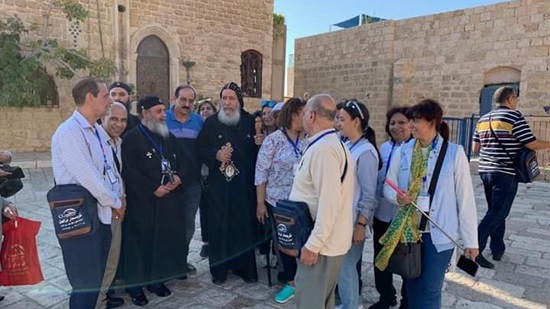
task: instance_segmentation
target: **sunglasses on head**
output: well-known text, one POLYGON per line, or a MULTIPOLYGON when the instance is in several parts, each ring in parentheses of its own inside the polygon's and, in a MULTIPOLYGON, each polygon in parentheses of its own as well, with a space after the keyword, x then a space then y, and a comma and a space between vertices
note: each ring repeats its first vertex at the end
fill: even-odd
POLYGON ((348 101, 345 106, 348 108, 351 108, 357 111, 361 119, 363 120, 365 119, 363 113, 360 108, 357 102, 353 101, 348 101))
POLYGON ((275 106, 277 102, 273 101, 265 101, 265 100, 261 102, 261 108, 268 107, 273 108, 275 106))

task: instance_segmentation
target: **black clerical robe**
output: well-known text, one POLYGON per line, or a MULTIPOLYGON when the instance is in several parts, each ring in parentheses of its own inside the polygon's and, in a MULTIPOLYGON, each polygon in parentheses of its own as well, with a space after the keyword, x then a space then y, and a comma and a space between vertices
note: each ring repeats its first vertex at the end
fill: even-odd
POLYGON ((257 244, 256 231, 256 189, 254 183, 255 165, 258 149, 254 142, 255 128, 254 118, 249 114, 243 111, 239 123, 235 126, 227 126, 218 120, 217 114, 210 117, 206 120, 197 140, 201 159, 209 168, 208 182, 209 186, 208 230, 210 271, 214 278, 222 280, 226 278, 228 270, 232 269, 234 273, 246 279, 257 279, 254 249, 257 244), (228 142, 231 143, 233 149, 232 158, 233 163, 239 172, 234 178, 228 181, 220 170, 221 161, 216 160, 216 152, 228 142))
POLYGON ((154 192, 162 184, 161 157, 169 160, 172 168, 185 184, 185 172, 182 168, 180 151, 174 136, 170 135, 168 139, 164 140, 158 135, 140 125, 127 133, 123 140, 122 147, 123 177, 126 189, 127 201, 127 209, 122 228, 121 279, 129 286, 143 286, 150 283, 163 282, 176 277, 182 276, 185 272, 188 248, 186 242, 184 220, 183 197, 182 185, 162 198, 155 197, 154 192), (161 146, 163 155, 159 155, 161 146), (147 135, 152 139, 153 144, 147 135))

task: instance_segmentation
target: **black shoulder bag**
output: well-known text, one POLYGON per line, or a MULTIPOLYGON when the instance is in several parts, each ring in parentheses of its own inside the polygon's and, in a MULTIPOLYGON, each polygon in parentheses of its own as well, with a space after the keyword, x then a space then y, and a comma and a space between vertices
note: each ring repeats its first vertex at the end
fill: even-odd
POLYGON ((523 146, 521 150, 518 151, 515 157, 511 155, 501 142, 496 134, 493 130, 491 123, 491 117, 489 117, 489 126, 491 133, 494 137, 498 143, 501 148, 505 151, 512 161, 516 176, 517 181, 521 183, 530 183, 536 180, 540 175, 539 164, 536 156, 536 152, 529 149, 523 146))
MULTIPOLYGON (((403 243, 399 242, 391 256, 386 271, 388 271, 400 275, 404 278, 411 279, 418 278, 421 274, 421 242, 413 243, 403 243)), ((448 146, 448 141, 443 141, 437 160, 433 174, 430 182, 430 186, 428 191, 430 198, 430 209, 431 206, 437 183, 448 146)), ((423 215, 420 222, 419 230, 423 231, 426 228, 427 220, 425 215, 423 215)))
MULTIPOLYGON (((300 251, 307 241, 315 224, 309 210, 308 205, 304 202, 285 200, 280 200, 276 202, 276 207, 272 208, 273 214, 273 218, 275 222, 277 235, 277 241, 279 250, 290 256, 299 257, 300 251)), ((348 165, 348 160, 344 147, 345 162, 344 170, 340 179, 342 184, 347 173, 348 165)))

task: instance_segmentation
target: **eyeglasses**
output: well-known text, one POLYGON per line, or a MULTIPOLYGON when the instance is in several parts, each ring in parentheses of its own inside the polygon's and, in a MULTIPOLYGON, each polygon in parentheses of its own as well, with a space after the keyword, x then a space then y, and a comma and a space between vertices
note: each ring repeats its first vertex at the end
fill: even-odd
POLYGON ((348 108, 350 108, 354 109, 358 112, 361 119, 364 120, 366 120, 365 119, 364 115, 359 106, 357 102, 353 101, 348 101, 345 106, 348 108))
POLYGON ((261 103, 261 108, 268 107, 273 108, 277 103, 278 102, 272 101, 262 100, 261 103))

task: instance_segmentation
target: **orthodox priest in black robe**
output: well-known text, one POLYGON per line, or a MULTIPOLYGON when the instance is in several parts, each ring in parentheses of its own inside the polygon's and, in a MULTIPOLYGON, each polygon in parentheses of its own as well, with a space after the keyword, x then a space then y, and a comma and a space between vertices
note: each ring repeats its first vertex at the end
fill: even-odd
POLYGON ((210 271, 212 276, 212 283, 221 284, 227 279, 228 269, 248 283, 257 282, 257 273, 254 249, 257 244, 255 215, 256 209, 256 195, 254 181, 255 164, 259 145, 263 140, 263 135, 256 135, 254 118, 243 109, 243 101, 241 89, 234 83, 228 83, 222 89, 220 95, 220 111, 206 120, 198 139, 199 150, 201 159, 209 168, 208 182, 209 186, 208 230, 210 271))
POLYGON ((123 178, 126 186, 127 202, 127 209, 122 229, 121 278, 125 284, 134 304, 140 306, 147 304, 147 299, 143 293, 143 287, 162 297, 170 295, 170 290, 164 285, 165 281, 185 275, 187 249, 185 233, 182 183, 186 178, 182 169, 181 155, 175 137, 169 133, 165 121, 164 103, 157 97, 147 97, 139 101, 138 108, 140 113, 141 123, 124 137, 122 145, 123 178))

